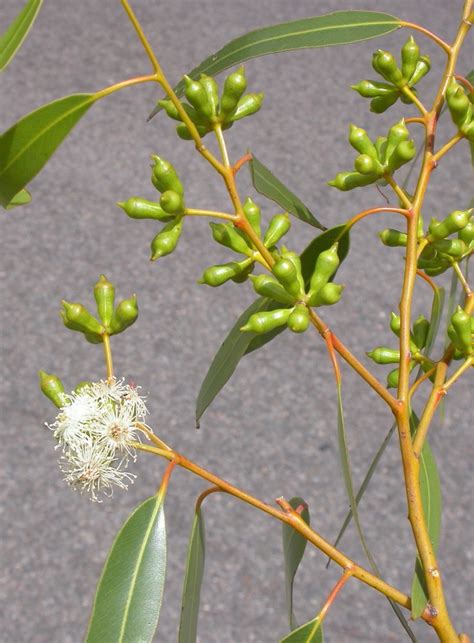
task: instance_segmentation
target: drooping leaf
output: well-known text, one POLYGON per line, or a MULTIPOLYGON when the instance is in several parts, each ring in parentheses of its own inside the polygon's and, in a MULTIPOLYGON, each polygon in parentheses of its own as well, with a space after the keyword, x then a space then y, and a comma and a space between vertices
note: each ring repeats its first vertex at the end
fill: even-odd
POLYGON ((30 193, 25 189, 21 189, 12 199, 5 209, 9 210, 30 203, 32 198, 30 193))
MULTIPOLYGON (((199 421, 205 411, 232 375, 243 356, 261 347, 282 332, 285 328, 278 328, 271 332, 261 335, 249 332, 242 333, 240 329, 253 313, 270 310, 274 308, 283 308, 284 306, 266 298, 259 298, 246 309, 235 323, 217 352, 201 385, 196 404, 196 422, 199 427, 199 421)), ((302 273, 306 283, 309 283, 318 255, 329 247, 339 238, 338 254, 342 264, 349 251, 349 233, 344 232, 346 226, 340 225, 326 231, 315 238, 301 254, 302 268, 302 273)))
POLYGON ((238 363, 252 341, 256 334, 249 332, 241 332, 240 328, 246 323, 251 315, 257 312, 267 310, 267 306, 271 303, 269 299, 259 298, 248 307, 238 319, 222 344, 215 356, 201 385, 196 404, 196 423, 199 427, 199 420, 204 412, 234 372, 238 363))
POLYGON ((434 292, 433 296, 431 312, 429 321, 430 323, 426 344, 423 350, 423 355, 429 356, 437 335, 443 311, 445 299, 445 289, 439 286, 434 292))
MULTIPOLYGON (((369 468, 355 497, 356 505, 358 506, 369 484, 381 458, 385 450, 388 445, 396 427, 396 423, 393 423, 390 429, 382 442, 370 464, 369 468)), ((352 518, 352 511, 349 509, 340 530, 334 543, 334 547, 337 547, 349 524, 352 518)), ((330 558, 326 566, 329 566, 331 560, 330 558)))
POLYGON ((22 44, 34 22, 42 4, 42 0, 29 0, 11 24, 6 31, 0 38, 0 71, 2 71, 11 61, 22 44))
POLYGON ((204 518, 201 508, 195 514, 190 536, 188 547, 182 601, 181 614, 178 639, 179 643, 194 643, 196 640, 201 588, 204 570, 205 554, 205 531, 204 518))
MULTIPOLYGON (((252 58, 291 50, 349 44, 385 35, 400 27, 399 19, 386 13, 367 11, 353 11, 349 10, 311 17, 270 26, 247 33, 231 41, 217 52, 204 60, 187 75, 195 79, 202 73, 213 76, 226 69, 252 58)), ((182 81, 174 88, 179 97, 184 91, 184 81, 182 81)), ((151 114, 150 119, 161 109, 158 105, 151 114)))
POLYGON ((152 640, 157 624, 162 601, 166 568, 166 539, 165 520, 162 496, 158 495, 149 498, 137 507, 121 528, 110 551, 99 582, 86 638, 86 643, 103 643, 110 640, 116 643, 127 643, 133 641, 148 642, 152 640))
POLYGON ((292 192, 277 178, 270 172, 270 170, 253 155, 249 164, 253 185, 257 191, 278 204, 286 211, 301 220, 321 230, 328 229, 320 223, 300 199, 292 192))
MULTIPOLYGON (((375 575, 381 577, 380 571, 371 552, 365 537, 359 517, 358 510, 358 504, 354 493, 350 461, 345 428, 344 415, 342 401, 342 391, 341 386, 339 383, 337 387, 338 403, 338 435, 339 449, 344 480, 346 491, 348 498, 352 516, 360 542, 368 560, 370 566, 375 575)), ((395 614, 412 641, 416 643, 416 638, 400 608, 393 600, 386 598, 395 614)))
POLYGON ((318 627, 318 617, 302 625, 283 638, 279 643, 324 643, 323 630, 322 624, 318 627))
MULTIPOLYGON (((303 557, 307 541, 304 537, 297 532, 293 527, 284 523, 282 527, 283 550, 285 567, 285 586, 286 602, 290 627, 293 631, 297 626, 293 611, 293 584, 295 575, 299 565, 303 557)), ((304 500, 299 497, 294 497, 288 502, 295 511, 297 508, 302 507, 300 514, 304 521, 310 525, 310 519, 308 507, 304 500)))
POLYGON ((11 201, 34 177, 39 172, 72 129, 91 106, 96 98, 94 94, 74 94, 54 101, 39 108, 25 116, 0 136, 0 205, 6 207, 11 201))
MULTIPOLYGON (((435 459, 429 443, 426 439, 420 455, 420 476, 419 480, 423 509, 429 535, 435 554, 438 549, 441 524, 441 515, 442 505, 440 479, 435 459)), ((428 595, 425 582, 422 563, 417 555, 411 593, 412 609, 412 618, 416 619, 420 617, 428 601, 428 595)), ((414 412, 411 417, 411 427, 414 435, 419 422, 414 412)))

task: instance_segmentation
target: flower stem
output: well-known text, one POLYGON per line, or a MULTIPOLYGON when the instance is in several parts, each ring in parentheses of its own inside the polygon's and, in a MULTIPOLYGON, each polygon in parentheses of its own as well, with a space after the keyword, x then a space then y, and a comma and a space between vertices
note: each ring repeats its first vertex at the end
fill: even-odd
POLYGON ((102 335, 103 341, 104 355, 106 367, 107 380, 110 382, 114 377, 113 363, 112 359, 112 355, 110 342, 110 338, 109 334, 105 333, 102 335))

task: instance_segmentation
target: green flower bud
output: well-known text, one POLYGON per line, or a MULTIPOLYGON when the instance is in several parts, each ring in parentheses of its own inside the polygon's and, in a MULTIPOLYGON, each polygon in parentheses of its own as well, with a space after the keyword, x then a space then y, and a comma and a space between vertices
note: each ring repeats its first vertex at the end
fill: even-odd
POLYGON ((164 212, 168 214, 173 215, 183 213, 184 208, 184 204, 182 196, 177 192, 173 190, 167 190, 162 193, 160 200, 160 205, 164 212))
POLYGON ((394 93, 394 89, 392 85, 387 84, 369 80, 363 80, 357 85, 352 85, 351 88, 358 92, 362 97, 369 98, 381 97, 382 96, 391 95, 394 93))
POLYGON ((213 287, 217 287, 239 275, 244 269, 240 263, 234 262, 230 262, 225 264, 211 266, 205 270, 199 282, 213 287))
POLYGON ((434 277, 439 275, 443 273, 449 268, 449 264, 445 264, 441 264, 436 267, 428 267, 424 268, 424 272, 429 276, 434 277))
POLYGON ((446 97, 447 103, 452 119, 457 126, 460 129, 466 124, 470 123, 472 119, 472 105, 465 92, 463 87, 457 83, 455 79, 452 78, 446 92, 446 97))
POLYGON ((214 223, 212 221, 210 224, 214 240, 223 245, 239 253, 244 254, 249 256, 252 255, 252 251, 247 242, 240 232, 231 224, 214 223))
POLYGON ((301 286, 297 268, 294 263, 290 258, 286 257, 278 260, 274 265, 272 269, 273 274, 277 277, 278 281, 282 284, 286 291, 297 298, 301 293, 301 286))
POLYGON ((253 271, 255 266, 255 262, 252 258, 248 258, 240 261, 236 263, 242 267, 241 272, 231 278, 234 283, 241 283, 245 282, 253 271))
POLYGON ((226 78, 220 103, 219 115, 224 121, 236 108, 240 99, 245 91, 247 84, 244 67, 242 65, 236 72, 232 73, 226 78))
POLYGON ((151 261, 154 261, 163 256, 168 255, 174 251, 176 247, 182 231, 183 217, 178 215, 178 216, 167 224, 154 238, 151 243, 151 261))
POLYGON ((458 232, 458 236, 468 247, 474 240, 474 221, 469 221, 464 228, 463 228, 458 232))
POLYGON ((455 347, 457 351, 458 351, 463 355, 464 351, 463 350, 463 346, 456 332, 452 323, 451 322, 448 326, 447 331, 448 336, 452 343, 455 347))
MULTIPOLYGON (((389 373, 387 377, 387 388, 397 388, 399 383, 399 379, 400 373, 399 368, 396 368, 389 373)), ((411 360, 409 364, 409 367, 410 373, 416 365, 416 360, 411 360)))
POLYGON ((461 131, 466 138, 471 142, 474 142, 474 120, 473 118, 469 124, 465 124, 461 127, 461 131))
POLYGON ((286 325, 289 317, 293 309, 277 309, 272 311, 255 313, 256 314, 251 315, 248 321, 240 330, 244 332, 250 331, 259 334, 263 334, 273 330, 279 326, 286 325))
POLYGON ((117 205, 122 208, 129 217, 135 219, 152 219, 164 221, 170 220, 169 215, 163 210, 159 204, 139 197, 132 197, 125 202, 118 202, 117 205))
POLYGON ((383 164, 385 163, 386 150, 387 146, 387 137, 379 136, 376 140, 375 145, 379 161, 383 164))
POLYGON ((443 239, 433 242, 433 245, 440 253, 448 255, 452 257, 457 258, 461 257, 467 250, 466 244, 462 240, 458 238, 459 239, 443 239))
POLYGON ((288 233, 291 226, 290 218, 288 213, 282 213, 274 216, 271 220, 268 228, 263 239, 264 245, 268 248, 276 245, 281 238, 288 233))
POLYGON ((158 105, 163 108, 168 116, 174 120, 181 121, 179 113, 176 107, 171 100, 167 99, 163 99, 158 101, 158 105))
POLYGON ((92 386, 92 382, 90 381, 80 381, 75 388, 75 392, 78 393, 79 393, 84 390, 89 388, 92 386))
POLYGON ((383 168, 379 161, 371 156, 367 154, 360 154, 355 160, 354 166, 356 171, 360 173, 360 174, 374 176, 374 175, 381 176, 383 173, 383 168))
POLYGON ((61 312, 65 326, 73 330, 76 330, 83 333, 95 335, 102 335, 105 329, 98 321, 81 303, 70 303, 62 300, 63 310, 61 312))
POLYGON ((383 244, 390 247, 407 246, 407 234, 397 230, 393 229, 385 229, 378 234, 383 244))
POLYGON ((390 158, 398 145, 402 142, 408 140, 409 136, 409 132, 405 124, 404 119, 393 125, 389 130, 388 135, 384 161, 385 164, 390 162, 390 158))
POLYGON ((408 39, 401 49, 401 58, 402 64, 401 71, 403 76, 406 81, 409 81, 411 77, 414 72, 420 55, 418 46, 411 34, 408 39))
POLYGON ((411 87, 418 83, 426 74, 430 71, 431 65, 430 59, 428 55, 421 55, 418 60, 415 66, 415 69, 409 80, 408 85, 411 87))
POLYGON ((442 221, 438 223, 434 218, 429 227, 429 236, 434 240, 442 239, 463 229, 469 222, 472 210, 463 211, 457 210, 451 213, 442 221))
POLYGON ((471 326, 471 316, 463 310, 461 306, 458 306, 454 314, 451 319, 451 322, 456 334, 458 342, 457 346, 467 355, 471 355, 473 351, 473 344, 471 326))
POLYGON ((233 112, 229 117, 233 122, 254 114, 259 111, 263 103, 264 97, 264 93, 252 93, 244 96, 238 101, 236 109, 233 112))
POLYGON ((390 52, 381 50, 380 49, 374 54, 372 63, 375 71, 384 77, 388 81, 397 86, 402 86, 404 83, 404 79, 401 71, 398 67, 396 62, 393 56, 390 52))
POLYGON ((421 314, 415 321, 413 325, 413 339, 416 346, 420 350, 425 347, 430 327, 430 322, 421 314))
POLYGON ((400 336, 401 321, 400 316, 393 312, 391 312, 390 327, 390 328, 394 334, 398 337, 400 336))
POLYGON ((206 93, 209 104, 211 108, 211 113, 212 117, 216 117, 218 110, 218 105, 219 101, 218 92, 218 85, 214 78, 205 74, 201 74, 199 81, 201 85, 204 89, 206 93))
POLYGON ((376 175, 363 175, 358 172, 341 172, 343 173, 338 173, 334 179, 328 182, 329 185, 343 191, 348 191, 358 187, 365 186, 375 182, 379 177, 376 175))
POLYGON ((184 76, 185 86, 185 95, 190 104, 194 107, 198 115, 205 120, 211 119, 213 115, 213 108, 208 96, 207 92, 203 86, 199 81, 193 80, 188 76, 184 76))
POLYGON ((392 91, 392 93, 385 95, 376 97, 371 100, 370 105, 370 111, 376 114, 380 114, 384 112, 389 108, 398 100, 399 96, 398 91, 392 91))
POLYGON ((138 314, 138 308, 136 295, 134 295, 129 299, 121 301, 115 310, 111 323, 111 334, 117 334, 122 332, 136 321, 138 314))
POLYGON ((295 297, 289 294, 277 280, 270 276, 265 274, 262 274, 251 278, 255 291, 260 295, 274 300, 280 303, 287 304, 294 304, 295 300, 295 297))
POLYGON ((261 229, 260 225, 261 219, 261 212, 259 206, 253 202, 253 200, 249 197, 247 197, 243 206, 243 210, 246 217, 253 229, 260 238, 261 234, 261 229))
POLYGON ((325 285, 338 269, 340 262, 338 254, 338 243, 336 242, 328 249, 322 252, 318 255, 313 273, 311 277, 309 288, 309 304, 314 305, 313 301, 318 291, 325 285))
POLYGON ((155 155, 153 155, 154 164, 152 168, 152 182, 155 188, 160 192, 164 192, 168 190, 172 190, 183 196, 184 194, 184 190, 181 182, 173 166, 167 161, 155 155))
POLYGON ((310 318, 308 308, 303 304, 297 304, 292 311, 288 319, 287 323, 290 330, 295 333, 301 333, 306 331, 309 325, 310 318))
MULTIPOLYGON (((186 125, 185 124, 181 124, 176 127, 176 131, 179 137, 184 140, 192 140, 193 138, 186 125)), ((200 136, 203 137, 210 131, 208 127, 204 125, 196 125, 196 128, 200 136)))
POLYGON ((333 282, 329 282, 322 286, 316 293, 314 297, 311 302, 311 306, 317 307, 327 305, 332 305, 337 303, 341 299, 344 286, 342 285, 334 284, 333 282))
POLYGON ((94 295, 97 305, 98 314, 106 330, 107 330, 110 324, 114 310, 115 290, 114 286, 107 279, 104 275, 100 275, 99 281, 94 285, 94 295))
POLYGON ((59 408, 65 405, 67 401, 65 397, 64 388, 60 379, 55 374, 49 374, 41 370, 38 373, 40 381, 40 388, 44 395, 53 402, 54 405, 59 408))
POLYGON ((416 153, 416 149, 415 144, 413 140, 405 141, 398 144, 391 155, 388 159, 387 166, 388 171, 392 173, 403 165, 409 162, 415 157, 416 153))
POLYGON ((353 124, 349 124, 349 142, 353 148, 361 154, 377 159, 377 153, 374 145, 370 139, 367 133, 364 129, 360 128, 353 124))
POLYGON ((398 350, 385 347, 376 347, 372 352, 367 352, 367 356, 371 359, 378 364, 383 364, 398 363, 400 360, 400 351, 398 350))

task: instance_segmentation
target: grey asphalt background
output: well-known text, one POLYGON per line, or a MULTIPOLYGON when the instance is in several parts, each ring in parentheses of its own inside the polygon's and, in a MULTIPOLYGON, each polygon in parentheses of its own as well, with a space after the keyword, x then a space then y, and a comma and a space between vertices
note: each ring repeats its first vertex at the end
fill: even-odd
MULTIPOLYGON (((168 442, 192 459, 265 500, 302 494, 309 504, 314 527, 331 540, 336 534, 347 509, 337 451, 335 390, 324 346, 314 333, 296 336, 286 333, 262 350, 247 357, 203 419, 200 432, 194 429, 194 402, 207 367, 232 323, 254 297, 249 286, 225 285, 217 291, 195 283, 205 266, 228 259, 229 253, 212 242, 206 220, 188 220, 176 254, 153 265, 148 260, 149 244, 158 229, 152 222, 129 221, 113 203, 136 194, 151 198, 156 194, 149 183, 149 156, 155 152, 173 161, 185 182, 188 206, 226 210, 227 198, 218 178, 194 152, 192 144, 177 141, 171 121, 162 115, 148 124, 145 119, 159 95, 153 86, 125 90, 93 107, 32 185, 33 204, 2 215, 2 448, 0 472, 2 503, 1 641, 5 643, 77 643, 83 638, 99 573, 116 531, 133 508, 154 491, 165 468, 162 462, 142 454, 133 470, 139 477, 131 489, 97 505, 70 491, 60 478, 52 437, 43 422, 53 420, 54 410, 37 388, 37 370, 59 373, 69 390, 80 380, 104 377, 102 351, 63 328, 58 316, 60 298, 92 304, 92 286, 102 271, 116 284, 119 298, 137 294, 141 313, 137 325, 112 342, 117 374, 138 383, 148 395, 152 427, 168 442)), ((398 52, 408 33, 401 31, 376 41, 338 48, 293 52, 247 62, 249 90, 266 92, 262 113, 235 126, 226 137, 233 161, 250 148, 290 186, 328 227, 337 224, 368 206, 384 204, 374 188, 343 194, 326 187, 325 181, 352 165, 353 153, 347 144, 347 123, 354 121, 375 136, 412 108, 395 108, 378 118, 369 114, 367 102, 348 89, 350 84, 371 76, 371 53, 379 46, 398 52)), ((148 72, 148 62, 117 0, 46 0, 34 29, 16 59, 1 77, 0 128, 4 129, 37 106, 72 92, 94 91, 113 82, 148 72)), ((208 553, 199 627, 199 642, 273 643, 287 632, 280 525, 229 497, 216 494, 206 501, 208 553)), ((461 2, 413 2, 409 0, 321 1, 252 0, 134 1, 135 8, 172 82, 236 35, 267 24, 348 8, 380 9, 425 25, 449 39, 454 37, 461 2)), ((471 382, 467 376, 449 395, 444 425, 437 416, 431 435, 443 485, 444 507, 440 558, 452 617, 459 631, 473 631, 472 582, 472 444, 468 400, 471 382)), ((389 312, 397 307, 401 281, 401 251, 382 248, 375 232, 395 222, 388 216, 365 221, 354 230, 351 253, 338 275, 346 287, 343 302, 323 315, 358 355, 392 339, 388 330, 389 312)), ((399 454, 393 442, 360 509, 369 542, 386 579, 409 592, 414 555, 401 483, 399 454)), ((166 591, 156 641, 176 641, 186 546, 196 496, 206 485, 190 474, 176 470, 166 500, 169 553, 166 591)), ((347 585, 327 619, 326 640, 330 643, 406 641, 405 635, 383 597, 353 581, 347 585)), ((390 412, 344 365, 344 398, 355 481, 359 484, 371 458, 390 425, 390 412)), ((468 146, 462 143, 454 156, 443 159, 428 192, 424 217, 442 216, 469 203, 471 178, 468 146)), ((325 557, 309 546, 295 584, 296 616, 301 623, 314 616, 339 574, 336 565, 325 571, 325 557)), ((291 234, 291 246, 300 251, 317 232, 296 221, 291 234)), ((16 0, 1 0, 0 24, 2 32, 22 4, 16 0)), ((417 285, 415 313, 430 311, 430 290, 417 285)), ((363 564, 365 560, 352 530, 341 548, 363 564)), ((445 56, 420 35, 417 39, 437 69, 445 56)), ((472 68, 472 38, 462 55, 459 70, 472 68)), ((433 97, 436 72, 423 82, 423 97, 433 97)), ((238 176, 242 194, 252 193, 246 169, 238 176)), ((421 642, 435 640, 431 632, 415 624, 421 642)), ((266 217, 278 209, 259 199, 266 217)), ((449 123, 440 129, 445 139, 453 130, 449 123)))

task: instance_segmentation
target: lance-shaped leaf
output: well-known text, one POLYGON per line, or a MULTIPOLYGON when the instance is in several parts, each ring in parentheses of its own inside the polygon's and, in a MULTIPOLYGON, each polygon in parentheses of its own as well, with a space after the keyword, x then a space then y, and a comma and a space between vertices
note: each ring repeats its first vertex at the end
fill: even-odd
POLYGON ((299 219, 321 230, 328 229, 320 223, 300 199, 292 192, 277 178, 270 172, 270 170, 253 155, 249 164, 252 181, 254 186, 257 191, 278 204, 287 212, 299 219))
POLYGON ((318 616, 310 621, 302 625, 283 638, 279 643, 324 643, 323 630, 322 624, 318 626, 318 616))
MULTIPOLYGON (((299 565, 303 557, 307 540, 291 526, 284 523, 282 527, 283 548, 285 569, 285 585, 286 603, 290 627, 292 629, 296 628, 297 626, 293 610, 293 584, 295 575, 299 565)), ((308 506, 302 498, 298 497, 294 497, 288 502, 294 510, 300 509, 300 514, 304 521, 309 525, 310 519, 308 506)))
POLYGON ((40 8, 42 4, 42 0, 29 0, 11 24, 6 31, 0 38, 0 72, 7 67, 22 44, 33 24, 40 8))
POLYGON ((201 588, 204 570, 205 554, 205 529, 203 513, 200 507, 195 514, 188 545, 185 575, 183 591, 180 623, 178 639, 179 643, 194 643, 196 640, 201 588))
POLYGON ((166 568, 166 533, 162 493, 148 499, 136 508, 127 520, 119 532, 107 558, 98 586, 85 643, 103 643, 108 640, 117 643, 127 643, 133 641, 148 642, 152 640, 158 621, 162 600, 166 568))
MULTIPOLYGON (((247 33, 233 40, 217 52, 204 60, 187 75, 195 79, 202 73, 213 76, 226 69, 252 58, 291 50, 349 44, 381 36, 391 32, 400 27, 399 19, 388 14, 379 12, 349 10, 311 17, 270 26, 247 33)), ((182 95, 184 91, 184 80, 175 87, 176 94, 182 95)), ((149 117, 153 117, 161 109, 158 105, 149 117)))
POLYGON ((25 189, 21 189, 12 199, 6 207, 7 210, 13 209, 19 206, 25 205, 31 202, 31 194, 25 189))
POLYGON ((36 175, 46 163, 64 139, 97 98, 95 94, 74 94, 54 101, 39 108, 24 117, 0 136, 0 205, 6 207, 11 201, 36 175))
MULTIPOLYGON (((420 457, 420 475, 419 480, 423 509, 429 535, 435 554, 438 549, 441 525, 441 511, 442 507, 440 479, 435 459, 429 443, 425 441, 420 457)), ((417 555, 411 593, 412 609, 412 616, 415 620, 420 617, 428 601, 428 595, 421 561, 417 555)), ((411 417, 412 432, 415 433, 419 422, 414 412, 411 417)))
MULTIPOLYGON (((265 298, 259 298, 246 309, 235 323, 217 352, 211 364, 201 385, 196 404, 196 422, 198 427, 200 418, 232 375, 243 356, 260 348, 282 332, 285 328, 278 328, 271 332, 261 335, 249 332, 242 333, 240 329, 248 320, 251 315, 256 312, 271 310, 275 308, 281 308, 285 306, 265 298)), ((321 252, 328 249, 335 241, 339 239, 338 253, 341 264, 349 252, 349 233, 344 232, 345 226, 341 225, 330 229, 315 238, 301 254, 302 268, 302 273, 306 283, 309 283, 317 258, 321 252)))

